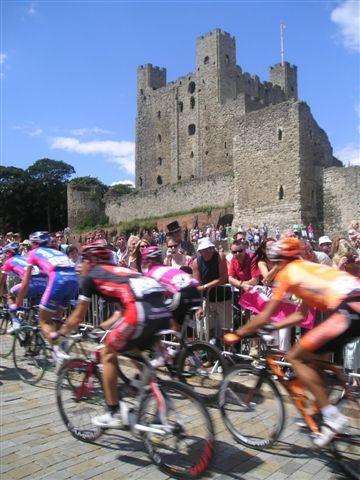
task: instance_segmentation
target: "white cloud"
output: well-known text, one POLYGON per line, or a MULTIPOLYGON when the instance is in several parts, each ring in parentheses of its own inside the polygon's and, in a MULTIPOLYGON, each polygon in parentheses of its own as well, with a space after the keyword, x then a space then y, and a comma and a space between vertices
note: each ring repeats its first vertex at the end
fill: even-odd
POLYGON ((345 166, 353 165, 357 165, 360 166, 360 147, 359 143, 358 145, 351 143, 340 149, 334 153, 335 157, 342 161, 345 166))
POLYGON ((33 122, 29 122, 27 123, 13 126, 13 129, 16 130, 20 131, 27 135, 32 137, 36 137, 42 135, 43 131, 43 129, 39 127, 33 122))
POLYGON ((360 51, 360 4, 358 0, 346 0, 335 8, 331 13, 331 20, 338 26, 342 42, 346 49, 350 51, 360 51))
POLYGON ((30 16, 34 16, 37 12, 36 7, 35 9, 36 5, 36 2, 31 2, 27 10, 27 14, 30 16))
POLYGON ((135 187, 135 182, 129 179, 128 179, 126 180, 122 180, 116 181, 111 183, 111 186, 122 185, 128 185, 132 187, 135 187))
POLYGON ((5 62, 7 58, 7 54, 3 52, 0 52, 0 80, 4 79, 5 77, 4 68, 5 70, 5 62))
POLYGON ((94 135, 98 134, 99 135, 110 135, 114 133, 114 132, 100 128, 95 126, 96 127, 84 128, 80 128, 71 130, 70 133, 75 136, 79 136, 94 135))
POLYGON ((51 148, 63 150, 84 155, 99 155, 104 157, 109 161, 117 164, 129 173, 134 174, 135 172, 135 143, 127 141, 97 140, 81 142, 77 138, 69 137, 57 137, 52 140, 51 148))

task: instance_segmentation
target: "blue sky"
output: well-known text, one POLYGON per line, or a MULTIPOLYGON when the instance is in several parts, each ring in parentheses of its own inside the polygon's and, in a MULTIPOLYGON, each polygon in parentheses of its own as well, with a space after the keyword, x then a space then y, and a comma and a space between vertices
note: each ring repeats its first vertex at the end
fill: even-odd
POLYGON ((178 2, 64 1, 7 1, 1 0, 1 43, 0 48, 1 84, 1 164, 25 168, 39 158, 47 157, 68 162, 74 166, 78 175, 93 175, 108 183, 134 179, 134 129, 136 110, 136 66, 147 62, 166 67, 169 81, 194 70, 196 37, 218 26, 237 37, 237 62, 244 70, 268 80, 268 66, 280 61, 279 26, 281 21, 286 22, 285 58, 298 66, 300 98, 309 104, 316 119, 329 136, 336 154, 345 162, 359 163, 359 7, 359 1, 284 1, 215 2, 187 1, 178 2))

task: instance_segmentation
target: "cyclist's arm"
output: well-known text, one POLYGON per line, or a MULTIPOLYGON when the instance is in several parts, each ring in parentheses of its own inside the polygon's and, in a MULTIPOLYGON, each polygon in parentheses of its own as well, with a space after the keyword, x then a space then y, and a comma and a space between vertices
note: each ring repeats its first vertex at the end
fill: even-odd
POLYGON ((63 326, 59 329, 59 334, 65 336, 77 327, 84 319, 86 315, 90 302, 90 300, 80 299, 75 309, 72 313, 68 318, 63 326))
POLYGON ((26 272, 23 279, 22 280, 20 289, 16 299, 16 306, 21 307, 23 303, 24 297, 26 296, 31 277, 33 265, 29 265, 26 270, 26 272))
POLYGON ((239 329, 235 333, 242 337, 250 334, 256 332, 260 328, 265 325, 269 323, 272 315, 274 314, 278 307, 281 301, 275 299, 271 299, 266 305, 262 312, 257 315, 250 320, 245 326, 239 329))
POLYGON ((82 276, 80 282, 80 292, 77 305, 75 309, 67 319, 64 325, 60 328, 59 333, 61 335, 65 335, 65 336, 78 326, 85 318, 88 308, 91 302, 92 294, 95 293, 95 289, 93 281, 90 276, 82 276))

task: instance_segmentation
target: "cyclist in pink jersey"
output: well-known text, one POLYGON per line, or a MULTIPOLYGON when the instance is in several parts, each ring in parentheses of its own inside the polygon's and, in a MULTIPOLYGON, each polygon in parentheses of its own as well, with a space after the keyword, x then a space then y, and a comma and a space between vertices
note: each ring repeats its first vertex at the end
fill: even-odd
POLYGON ((51 238, 49 232, 36 232, 30 235, 29 239, 33 248, 30 252, 27 258, 28 267, 24 276, 16 302, 18 306, 22 305, 23 299, 27 292, 32 272, 34 268, 38 268, 47 278, 47 285, 39 306, 41 311, 39 316, 41 328, 45 336, 51 341, 51 332, 55 331, 55 326, 51 319, 55 316, 60 317, 70 301, 75 299, 78 294, 78 281, 75 269, 69 258, 63 253, 50 247, 51 238))
MULTIPOLYGON (((19 279, 20 283, 16 284, 9 292, 12 296, 16 296, 20 288, 21 282, 24 277, 29 264, 27 262, 26 258, 18 254, 19 250, 19 243, 13 242, 5 246, 3 250, 6 256, 6 260, 1 269, 2 275, 0 283, 0 296, 2 295, 7 276, 13 276, 19 279)), ((28 297, 33 300, 40 298, 46 287, 46 278, 41 274, 39 269, 35 267, 32 273, 27 294, 28 297)))
POLYGON ((202 297, 197 287, 199 283, 187 273, 179 269, 162 265, 162 252, 157 246, 151 246, 141 251, 142 270, 144 275, 154 279, 166 288, 168 295, 172 299, 169 308, 172 311, 175 322, 181 326, 186 315, 194 308, 200 307, 202 302, 202 297))

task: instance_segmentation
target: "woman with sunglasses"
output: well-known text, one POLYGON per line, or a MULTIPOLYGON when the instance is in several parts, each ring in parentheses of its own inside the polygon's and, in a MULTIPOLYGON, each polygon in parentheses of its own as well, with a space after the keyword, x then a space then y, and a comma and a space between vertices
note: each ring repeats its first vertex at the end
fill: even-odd
POLYGON ((189 267, 192 262, 190 256, 184 254, 179 251, 179 245, 173 238, 169 238, 167 242, 167 249, 166 256, 164 260, 164 265, 169 266, 174 268, 189 267))

